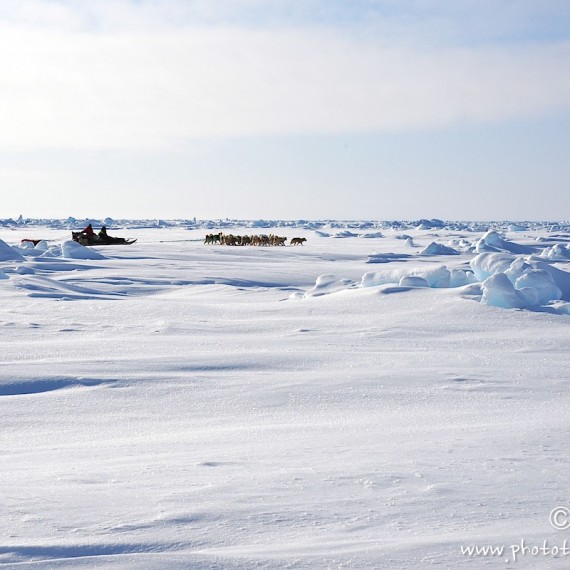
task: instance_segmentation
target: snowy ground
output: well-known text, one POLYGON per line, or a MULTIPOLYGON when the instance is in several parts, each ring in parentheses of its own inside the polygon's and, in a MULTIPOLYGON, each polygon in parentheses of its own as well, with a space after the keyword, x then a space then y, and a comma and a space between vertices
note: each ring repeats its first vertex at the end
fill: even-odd
POLYGON ((516 546, 560 548, 570 532, 551 527, 548 516, 555 507, 569 507, 570 366, 569 325, 570 232, 544 228, 482 237, 484 231, 424 230, 382 230, 383 237, 361 237, 374 232, 331 229, 236 229, 235 233, 270 233, 308 238, 305 246, 267 247, 205 246, 202 241, 207 230, 178 227, 109 230, 112 234, 139 238, 135 245, 74 249, 66 229, 35 226, 0 228, 1 309, 0 396, 0 567, 156 569, 187 568, 569 568, 570 557, 543 552, 516 552, 516 546), (502 260, 501 275, 517 272, 517 290, 493 274, 485 286, 475 274, 502 260), (442 265, 465 281, 460 287, 437 287, 442 265), (501 556, 462 554, 462 547, 504 546, 501 556), (448 255, 419 255, 432 241, 459 253, 448 255), (33 250, 14 249, 23 237, 48 240, 33 250), (102 259, 85 259, 87 252, 98 252, 102 259), (498 253, 491 264, 482 252, 498 253))

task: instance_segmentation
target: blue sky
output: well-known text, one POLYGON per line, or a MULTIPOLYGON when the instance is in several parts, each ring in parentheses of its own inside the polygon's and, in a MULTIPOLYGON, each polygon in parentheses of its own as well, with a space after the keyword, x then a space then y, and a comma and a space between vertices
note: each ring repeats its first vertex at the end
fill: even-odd
POLYGON ((388 0, 380 1, 247 0, 89 1, 4 0, 0 6, 0 182, 4 195, 1 217, 32 217, 293 218, 410 219, 432 217, 451 219, 568 219, 570 112, 570 3, 563 1, 388 0))

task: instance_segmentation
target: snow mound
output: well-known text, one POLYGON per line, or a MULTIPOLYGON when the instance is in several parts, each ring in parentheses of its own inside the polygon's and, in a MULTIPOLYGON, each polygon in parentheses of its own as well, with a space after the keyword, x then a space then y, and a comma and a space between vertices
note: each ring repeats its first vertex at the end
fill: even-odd
POLYGON ((52 245, 54 246, 50 246, 48 250, 41 254, 40 258, 55 258, 62 257, 62 246, 60 245, 52 245))
POLYGON ((538 303, 542 305, 552 300, 558 300, 562 297, 562 292, 557 286, 553 278, 549 272, 543 269, 531 269, 524 272, 515 282, 515 288, 519 290, 526 288, 531 288, 536 290, 538 303))
POLYGON ((475 246, 475 250, 477 253, 486 252, 494 252, 505 251, 518 254, 529 254, 534 252, 533 248, 508 241, 504 239, 494 230, 489 230, 482 236, 475 246))
POLYGON ((8 277, 4 271, 0 268, 0 280, 4 280, 9 278, 8 277))
POLYGON ((449 246, 452 247, 458 251, 464 253, 472 253, 475 248, 473 244, 469 241, 463 238, 459 239, 453 239, 448 242, 449 246))
POLYGON ((335 233, 334 237, 337 238, 347 238, 358 237, 358 234, 356 234, 348 230, 346 230, 335 233))
POLYGON ((423 277, 408 275, 401 278, 399 282, 399 286, 412 287, 429 287, 429 283, 423 277))
POLYGON ((390 269, 390 270, 371 272, 365 273, 362 277, 360 286, 364 288, 369 287, 373 287, 388 284, 398 284, 403 277, 412 273, 408 270, 396 269, 390 269))
POLYGON ((546 304, 551 301, 562 299, 570 301, 570 273, 558 269, 545 262, 532 258, 518 257, 500 253, 486 253, 476 256, 470 263, 476 278, 483 282, 483 289, 490 287, 490 291, 484 298, 484 302, 500 307, 511 306, 520 308, 546 304), (526 303, 521 306, 520 296, 512 294, 504 284, 503 277, 498 280, 489 281, 490 277, 502 275, 509 283, 513 289, 521 292, 526 303), (514 301, 515 296, 519 301, 514 301))
POLYGON ((450 286, 451 273, 446 266, 442 265, 437 267, 421 269, 414 271, 414 275, 422 277, 426 280, 431 288, 446 288, 450 286))
POLYGON ((28 243, 24 242, 18 246, 13 246, 13 249, 22 255, 27 258, 35 258, 40 257, 44 255, 48 249, 47 243, 44 241, 39 243, 45 244, 45 246, 38 247, 28 243))
POLYGON ((487 253, 481 253, 470 261, 470 266, 474 273, 477 280, 482 281, 497 273, 507 271, 515 259, 515 256, 505 253, 487 253))
POLYGON ((561 296, 560 298, 566 301, 570 301, 570 273, 559 269, 548 264, 548 263, 538 260, 533 260, 532 267, 536 269, 542 269, 548 272, 551 276, 554 282, 561 292, 561 296))
POLYGON ((384 234, 383 236, 382 232, 376 232, 374 233, 366 233, 361 235, 360 237, 365 238, 384 238, 384 234))
POLYGON ((437 219, 433 219, 429 220, 425 219, 422 219, 416 222, 415 226, 417 230, 423 230, 440 229, 445 227, 445 223, 441 220, 437 219))
POLYGON ((38 251, 47 251, 49 248, 48 244, 46 240, 41 240, 35 245, 34 249, 38 251))
POLYGON ((433 242, 419 252, 420 255, 457 255, 459 252, 453 248, 433 242))
MULTIPOLYGON (((360 284, 362 288, 396 284, 401 287, 455 288, 476 287, 479 292, 470 294, 479 298, 483 303, 502 308, 530 309, 547 305, 553 307, 561 314, 565 310, 554 307, 557 302, 561 307, 566 306, 561 301, 570 301, 570 273, 559 269, 530 256, 516 256, 504 253, 484 253, 479 255, 470 262, 473 271, 456 268, 449 269, 444 265, 428 267, 390 269, 374 272, 368 272, 363 275, 360 284)), ((321 276, 314 289, 305 295, 310 296, 328 293, 331 288, 337 290, 343 286, 343 282, 334 280, 331 276, 321 276)))
POLYGON ((461 287, 472 284, 478 282, 473 272, 466 270, 454 268, 450 270, 450 278, 449 287, 454 288, 461 287))
POLYGON ((387 284, 400 284, 403 278, 408 277, 419 277, 426 282, 429 287, 434 288, 446 288, 450 286, 451 278, 451 273, 445 265, 428 268, 400 269, 387 270, 378 272, 369 272, 364 274, 361 281, 361 287, 370 287, 387 284))
POLYGON ((25 257, 14 248, 10 246, 2 240, 0 238, 0 261, 6 261, 10 260, 23 261, 25 257))
POLYGON ((315 286, 304 294, 304 297, 315 297, 329 294, 335 292, 350 288, 353 288, 357 285, 352 281, 348 279, 337 279, 334 275, 328 274, 323 274, 318 277, 316 281, 315 286))
POLYGON ((549 259, 554 260, 566 260, 570 259, 570 251, 569 247, 561 244, 556 244, 551 247, 545 249, 541 252, 540 257, 549 259))
POLYGON ((106 259, 105 257, 96 251, 71 240, 68 240, 63 243, 61 247, 61 257, 69 259, 78 259, 99 260, 106 259))
POLYGON ((489 277, 482 283, 483 296, 480 302, 493 306, 501 308, 524 308, 529 306, 529 299, 522 293, 516 289, 508 278, 504 273, 497 273, 489 277))
POLYGON ((20 251, 31 250, 44 251, 48 249, 48 245, 46 240, 41 240, 34 244, 34 242, 30 240, 24 239, 20 243, 17 247, 20 251))

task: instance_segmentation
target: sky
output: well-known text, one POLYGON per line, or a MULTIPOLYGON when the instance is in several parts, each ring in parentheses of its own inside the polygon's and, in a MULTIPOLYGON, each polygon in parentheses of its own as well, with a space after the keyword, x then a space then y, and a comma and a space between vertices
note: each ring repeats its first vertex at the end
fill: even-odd
POLYGON ((0 217, 140 218, 333 219, 570 220, 570 160, 570 2, 564 0, 203 0, 2 0, 0 7, 0 217))

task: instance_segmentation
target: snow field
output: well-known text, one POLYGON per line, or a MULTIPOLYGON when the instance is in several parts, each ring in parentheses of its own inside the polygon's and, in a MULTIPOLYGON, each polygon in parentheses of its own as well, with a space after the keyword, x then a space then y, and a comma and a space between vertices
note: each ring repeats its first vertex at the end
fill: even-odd
MULTIPOLYGON (((136 245, 95 248, 103 259, 90 259, 82 255, 4 259, 0 266, 7 278, 0 282, 2 347, 0 380, 2 527, 0 566, 24 568, 373 568, 482 567, 484 561, 460 555, 462 544, 558 541, 563 537, 548 524, 548 511, 567 501, 569 462, 565 452, 570 422, 568 383, 568 316, 560 309, 569 299, 546 299, 514 311, 479 302, 490 288, 470 280, 480 266, 474 251, 439 258, 418 253, 434 239, 424 231, 414 231, 412 257, 393 260, 379 272, 370 272, 369 257, 383 252, 410 253, 410 246, 393 235, 372 239, 320 237, 309 231, 293 231, 309 239, 303 247, 259 249, 201 245, 202 232, 168 228, 137 231, 136 245), (467 284, 450 281, 462 271, 467 284), (367 272, 376 278, 362 287, 367 272)), ((550 279, 518 264, 518 277, 540 293, 550 279)), ((44 230, 49 249, 65 243, 61 230, 44 230)), ((537 559, 525 558, 515 564, 496 561, 501 568, 536 568, 537 559)), ((518 254, 483 279, 506 275, 518 254)), ((565 568, 567 560, 547 559, 542 567, 565 568)), ((18 231, 0 234, 5 243, 17 243, 18 231)), ((558 270, 568 272, 567 262, 554 262, 558 270)), ((513 239, 531 247, 532 243, 519 234, 513 239)), ((481 236, 466 236, 474 245, 481 236)))

